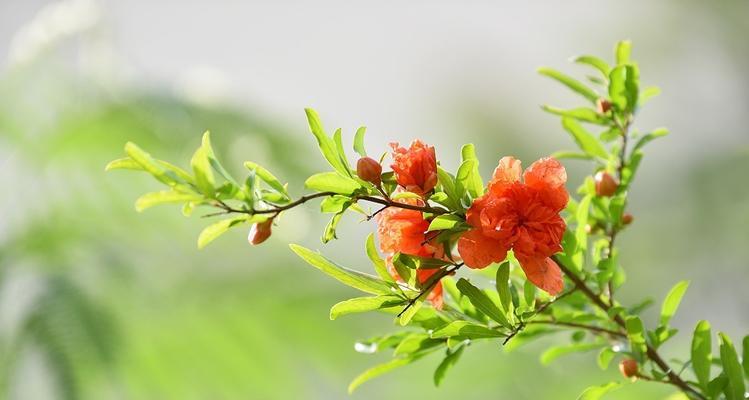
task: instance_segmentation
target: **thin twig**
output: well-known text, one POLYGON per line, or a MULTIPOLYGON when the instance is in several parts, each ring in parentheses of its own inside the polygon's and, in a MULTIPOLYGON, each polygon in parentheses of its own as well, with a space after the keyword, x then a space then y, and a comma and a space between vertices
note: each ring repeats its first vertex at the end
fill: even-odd
MULTIPOLYGON (((646 347, 646 355, 651 360, 668 376, 669 381, 661 381, 675 386, 684 392, 689 394, 699 399, 706 400, 705 396, 695 390, 685 381, 671 369, 671 368, 662 358, 655 348, 648 344, 646 347)), ((607 313, 611 307, 589 288, 585 282, 579 277, 557 256, 553 256, 554 261, 558 264, 563 273, 598 307, 607 313)), ((626 324, 623 318, 619 314, 615 314, 612 318, 622 329, 626 329, 626 324)))
POLYGON ((452 266, 451 268, 447 268, 439 273, 432 276, 428 282, 427 286, 420 291, 417 296, 409 300, 405 308, 396 316, 399 317, 403 314, 409 309, 423 296, 431 291, 433 287, 445 277, 452 274, 465 264, 461 262, 452 266))
POLYGON ((587 330, 595 333, 606 334, 613 336, 626 338, 626 334, 621 332, 597 326, 578 323, 571 322, 567 322, 551 320, 532 320, 527 322, 527 324, 544 324, 576 328, 587 330))

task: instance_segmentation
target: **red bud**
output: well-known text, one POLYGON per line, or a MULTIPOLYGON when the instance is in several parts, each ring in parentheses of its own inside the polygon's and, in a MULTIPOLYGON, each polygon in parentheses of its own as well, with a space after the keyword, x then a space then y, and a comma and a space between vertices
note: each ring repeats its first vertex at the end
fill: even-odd
POLYGON ((610 197, 614 195, 618 187, 618 184, 614 177, 613 177, 608 173, 603 171, 599 171, 594 178, 596 195, 604 197, 610 197))
POLYGON ((637 361, 631 358, 625 358, 620 362, 619 367, 621 373, 624 377, 629 378, 638 376, 638 366, 637 361))
POLYGON ((270 237, 272 232, 272 226, 273 220, 272 218, 265 221, 253 224, 249 232, 248 237, 248 242, 253 245, 258 245, 262 243, 270 237))
POLYGON ((597 111, 602 114, 604 114, 608 112, 612 107, 612 103, 606 99, 602 98, 599 98, 597 102, 597 111))
POLYGON ((623 225, 628 225, 632 223, 634 218, 632 214, 629 213, 625 213, 622 217, 622 221, 623 225))
POLYGON ((376 185, 380 185, 381 183, 382 166, 375 160, 369 157, 363 157, 358 160, 357 165, 357 175, 363 180, 372 183, 376 185))

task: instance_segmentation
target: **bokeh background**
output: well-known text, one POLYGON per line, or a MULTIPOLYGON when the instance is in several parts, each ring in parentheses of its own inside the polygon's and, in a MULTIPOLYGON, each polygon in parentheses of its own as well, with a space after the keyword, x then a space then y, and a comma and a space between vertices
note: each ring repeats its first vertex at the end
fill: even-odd
MULTIPOLYGON (((541 113, 539 104, 573 105, 579 100, 534 70, 544 64, 575 73, 584 71, 566 60, 581 52, 610 56, 616 40, 631 38, 645 84, 658 84, 664 92, 639 115, 638 128, 670 127, 672 134, 650 146, 629 203, 636 220, 619 241, 629 281, 619 298, 633 303, 648 295, 660 300, 674 282, 687 278, 693 282, 673 323, 685 333, 664 349, 667 356, 686 357, 689 333, 698 319, 706 318, 737 339, 749 332, 749 178, 749 1, 509 2, 286 2, 102 0, 1 0, 0 5, 0 398, 20 399, 346 399, 346 385, 357 373, 390 356, 356 354, 354 341, 396 330, 390 317, 368 314, 328 321, 327 307, 354 294, 296 259, 285 245, 294 241, 317 249, 324 224, 313 206, 291 212, 266 245, 250 249, 242 232, 232 232, 200 252, 194 242, 205 220, 184 218, 176 207, 161 207, 137 215, 132 204, 139 194, 159 187, 148 177, 122 171, 104 173, 105 162, 121 156, 124 141, 133 140, 161 158, 186 164, 203 131, 209 128, 220 156, 238 173, 244 160, 258 161, 289 181, 298 196, 304 176, 326 168, 306 127, 303 107, 316 107, 328 127, 341 127, 351 136, 358 125, 368 125, 368 148, 384 152, 387 142, 421 138, 436 145, 443 164, 455 169, 460 143, 476 142, 485 177, 501 155, 514 154, 529 162, 553 151, 573 147, 555 117, 541 113)), ((437 390, 430 377, 440 359, 432 357, 365 384, 350 399, 429 398, 572 399, 585 387, 618 378, 616 370, 598 371, 592 354, 570 356, 542 368, 537 357, 546 345, 566 338, 562 335, 507 353, 495 343, 474 344, 437 390)), ((325 247, 325 252, 346 265, 367 269, 362 242, 371 228, 351 218, 338 229, 342 239, 325 247)), ((641 382, 613 392, 611 399, 668 398, 671 389, 641 382)), ((567 161, 573 182, 583 177, 589 166, 567 161)), ((658 302, 647 316, 654 322, 658 302)))

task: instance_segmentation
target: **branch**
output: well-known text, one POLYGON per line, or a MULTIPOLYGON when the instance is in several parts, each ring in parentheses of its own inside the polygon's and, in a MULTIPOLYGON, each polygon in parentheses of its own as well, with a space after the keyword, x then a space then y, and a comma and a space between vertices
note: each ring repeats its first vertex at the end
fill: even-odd
MULTIPOLYGON (((316 198, 332 196, 338 194, 333 192, 320 192, 300 197, 295 201, 282 206, 273 205, 271 208, 258 210, 256 209, 240 209, 234 208, 221 200, 217 200, 213 205, 224 210, 224 213, 215 213, 206 215, 206 217, 223 214, 238 213, 242 213, 251 215, 262 214, 276 214, 294 208, 316 198)), ((402 203, 386 198, 365 195, 363 196, 354 196, 350 198, 355 201, 364 200, 386 206, 378 211, 379 212, 389 207, 393 207, 418 211, 434 214, 445 214, 451 212, 443 208, 433 207, 428 205, 422 206, 402 203)))
POLYGON ((461 262, 461 263, 453 265, 453 267, 444 269, 440 273, 435 275, 428 281, 428 285, 421 290, 416 297, 410 299, 404 309, 396 316, 399 317, 414 305, 419 299, 432 290, 436 284, 440 282, 443 277, 450 275, 456 271, 465 264, 461 262))
MULTIPOLYGON (((667 375, 669 380, 663 382, 677 387, 682 391, 698 399, 706 400, 706 397, 689 386, 689 384, 678 376, 651 345, 647 344, 646 356, 651 360, 667 375)), ((558 256, 552 256, 553 259, 564 273, 575 285, 581 291, 601 309, 607 313, 611 307, 589 288, 585 282, 579 277, 567 266, 563 262, 558 256)), ((611 318, 622 328, 627 328, 624 319, 618 314, 611 318)))
POLYGON ((567 322, 551 320, 533 320, 525 322, 528 324, 544 324, 567 327, 577 328, 591 331, 592 332, 602 334, 606 334, 617 337, 621 337, 626 338, 626 334, 616 331, 601 327, 571 322, 567 322))

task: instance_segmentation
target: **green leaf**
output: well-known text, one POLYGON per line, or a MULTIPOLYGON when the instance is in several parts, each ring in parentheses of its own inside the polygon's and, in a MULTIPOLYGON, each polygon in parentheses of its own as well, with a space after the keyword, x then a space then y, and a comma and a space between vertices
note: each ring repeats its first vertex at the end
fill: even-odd
POLYGON ((108 163, 105 168, 105 171, 120 169, 137 170, 143 170, 140 164, 139 164, 132 159, 128 157, 126 158, 122 158, 114 160, 108 163))
POLYGON ((720 332, 718 335, 720 339, 720 354, 724 372, 728 379, 728 391, 730 400, 743 400, 746 389, 745 386, 742 367, 739 362, 737 353, 731 340, 725 333, 720 332))
POLYGON ((422 196, 412 192, 400 192, 390 196, 391 200, 410 199, 422 199, 422 196))
POLYGON ((125 153, 144 170, 153 176, 159 181, 173 187, 177 185, 176 176, 170 174, 161 167, 155 159, 132 142, 128 142, 125 146, 125 153))
POLYGON ((640 98, 639 99, 638 104, 643 105, 648 102, 651 98, 658 96, 661 92, 660 88, 656 87, 648 87, 643 90, 640 94, 640 98))
POLYGON ((566 86, 570 89, 586 98, 590 101, 595 104, 600 96, 594 91, 575 79, 553 69, 545 67, 540 67, 537 71, 541 74, 556 80, 566 86))
POLYGON ((412 333, 401 341, 394 350, 394 356, 400 356, 409 355, 415 353, 445 344, 445 340, 439 339, 431 339, 427 333, 412 333))
POLYGON ((336 230, 337 226, 345 212, 347 205, 342 211, 334 215, 326 226, 323 235, 321 239, 323 244, 325 244, 337 238, 336 234, 336 230))
POLYGON ((355 134, 353 149, 362 157, 366 157, 367 155, 366 150, 364 144, 364 138, 366 130, 366 127, 363 126, 358 128, 355 134))
POLYGON ((257 176, 272 188, 278 192, 282 194, 287 198, 289 198, 289 195, 286 186, 281 183, 272 173, 263 167, 256 163, 249 161, 244 163, 246 168, 250 170, 254 170, 257 176))
POLYGON ((351 205, 352 201, 350 197, 346 196, 337 195, 333 195, 323 199, 320 206, 321 212, 326 213, 331 213, 336 214, 341 212, 351 205))
POLYGON ((340 316, 353 313, 358 313, 376 310, 379 309, 397 306, 405 303, 405 300, 399 297, 390 295, 385 296, 363 297, 349 299, 338 303, 333 306, 330 311, 330 319, 334 320, 340 316))
POLYGON ((532 310, 534 308, 535 302, 536 291, 536 287, 530 280, 526 280, 524 284, 523 293, 524 291, 524 297, 525 303, 528 308, 532 310))
POLYGON ((500 300, 500 302, 505 312, 510 312, 512 303, 509 285, 510 263, 508 262, 504 262, 498 267, 496 274, 496 287, 500 300))
POLYGON ((432 220, 427 230, 427 232, 442 230, 449 230, 455 228, 455 227, 465 223, 464 219, 458 216, 450 214, 444 214, 436 217, 432 220))
POLYGON ((202 249, 211 242, 226 232, 232 227, 250 220, 250 216, 244 215, 218 221, 208 226, 202 230, 197 240, 198 248, 202 249))
POLYGON ((598 343, 577 343, 572 345, 555 346, 548 349, 540 356, 540 361, 543 365, 547 365, 562 356, 574 353, 589 351, 603 347, 606 344, 598 343))
POLYGON ((632 316, 625 319, 627 333, 632 346, 633 350, 637 350, 644 353, 646 344, 645 333, 644 326, 640 318, 635 316, 632 316))
POLYGON ((625 40, 617 43, 615 54, 616 56, 616 61, 618 65, 626 64, 630 62, 631 48, 631 41, 625 40))
POLYGON ((634 152, 640 149, 645 145, 653 140, 667 135, 670 132, 665 128, 658 128, 640 138, 633 148, 632 152, 634 152))
POLYGON ((613 69, 610 74, 609 95, 613 104, 622 111, 632 112, 635 108, 639 99, 638 88, 638 80, 637 71, 633 65, 620 65, 613 69))
POLYGON ((379 255, 377 251, 374 239, 374 234, 371 232, 367 238, 366 245, 366 251, 367 255, 373 264, 376 272, 384 281, 390 282, 394 281, 387 268, 386 262, 379 255))
POLYGON ((196 194, 182 193, 169 190, 167 191, 163 191, 147 193, 138 198, 135 203, 135 207, 138 212, 141 212, 146 209, 159 204, 169 204, 189 202, 198 202, 204 199, 202 196, 196 194))
POLYGON ((744 369, 744 375, 746 375, 746 378, 749 379, 749 335, 745 335, 743 340, 741 344, 744 349, 744 351, 742 354, 741 360, 743 361, 744 369))
POLYGON ((344 169, 344 175, 346 176, 353 177, 353 174, 351 172, 351 167, 345 153, 344 147, 342 141, 342 132, 340 128, 335 131, 333 136, 333 140, 336 146, 337 153, 341 163, 344 169))
POLYGON ((307 116, 310 129, 317 141, 321 152, 330 165, 343 176, 350 176, 350 170, 343 164, 341 156, 338 151, 337 146, 333 139, 327 136, 317 113, 313 109, 307 108, 305 112, 307 116))
POLYGON ((321 192, 331 192, 348 195, 361 188, 361 185, 353 179, 343 176, 335 172, 326 172, 313 175, 305 181, 305 185, 307 188, 321 192))
POLYGON ((446 373, 454 364, 456 364, 463 352, 466 345, 460 345, 452 351, 447 350, 446 356, 439 365, 435 371, 434 376, 434 382, 435 386, 439 386, 443 380, 446 373))
POLYGON ((476 324, 466 321, 458 320, 460 321, 455 321, 443 327, 432 332, 431 337, 434 338, 444 338, 458 336, 470 339, 503 337, 507 335, 496 330, 490 329, 485 326, 476 324))
POLYGON ((319 253, 298 245, 291 244, 290 247, 298 256, 311 265, 332 277, 342 283, 364 292, 379 295, 385 295, 394 293, 392 287, 387 283, 373 276, 340 266, 329 260, 319 253))
POLYGON ((559 116, 572 118, 577 120, 602 125, 608 124, 608 118, 589 108, 579 108, 567 110, 554 107, 553 106, 543 105, 542 109, 552 114, 559 115, 559 116))
POLYGON ((677 310, 682 298, 686 291, 689 285, 689 281, 681 281, 672 287, 672 288, 667 295, 662 305, 660 320, 660 325, 667 326, 670 320, 677 310))
POLYGON ((458 280, 456 285, 462 294, 467 297, 476 308, 493 320, 506 327, 511 328, 511 325, 504 314, 486 294, 482 291, 463 278, 458 280))
POLYGON ((438 166, 437 170, 438 176, 438 183, 442 186, 443 190, 447 195, 451 206, 449 208, 454 210, 461 207, 460 200, 462 193, 459 193, 455 179, 450 173, 446 171, 442 168, 438 166))
POLYGON ((621 383, 617 382, 611 382, 606 384, 597 386, 592 386, 585 389, 577 399, 578 400, 597 400, 601 399, 604 395, 612 391, 621 387, 621 383))
POLYGON ((608 77, 610 70, 610 66, 603 60, 597 57, 588 55, 584 55, 578 57, 574 59, 574 62, 581 64, 589 65, 599 70, 604 77, 608 77))
POLYGON ((403 358, 396 358, 388 362, 378 365, 367 370, 355 378, 350 384, 348 388, 348 392, 349 394, 353 393, 356 388, 362 384, 376 377, 395 369, 409 364, 423 357, 423 353, 409 357, 403 358))
POLYGON ((483 195, 484 187, 482 179, 479 170, 479 161, 475 153, 475 148, 473 144, 465 144, 461 150, 462 161, 474 160, 475 162, 471 164, 471 168, 467 178, 463 183, 464 186, 474 199, 483 195))
POLYGON ((588 132, 574 119, 567 117, 562 117, 562 124, 564 128, 573 138, 583 152, 593 157, 599 157, 604 159, 608 159, 608 153, 601 143, 593 135, 588 132))
POLYGON ((423 300, 417 300, 404 312, 398 317, 398 322, 400 326, 404 326, 408 325, 414 316, 416 315, 423 305, 423 300))
POLYGON ((558 159, 570 159, 587 160, 591 160, 594 158, 589 155, 584 153, 573 151, 566 151, 558 151, 551 154, 551 157, 558 159))
POLYGON ((213 198, 215 194, 215 182, 208 156, 208 150, 204 147, 200 146, 195 152, 191 160, 191 166, 195 176, 196 184, 202 193, 208 197, 213 198))
POLYGON ((704 320, 698 322, 693 335, 691 346, 691 365, 697 379, 703 389, 707 390, 710 379, 710 372, 712 359, 711 350, 711 327, 709 322, 704 320))
POLYGON ((616 355, 616 353, 613 349, 609 347, 604 347, 599 353, 597 359, 597 364, 601 370, 606 370, 610 364, 610 363, 616 355))

